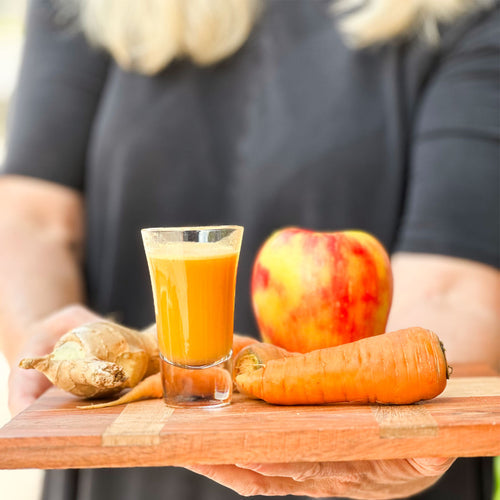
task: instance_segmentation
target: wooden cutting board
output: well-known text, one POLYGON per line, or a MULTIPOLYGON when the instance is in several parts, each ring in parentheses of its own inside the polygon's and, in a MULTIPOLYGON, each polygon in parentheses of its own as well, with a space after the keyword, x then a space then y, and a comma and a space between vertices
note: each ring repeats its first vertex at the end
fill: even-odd
MULTIPOLYGON (((405 406, 338 404, 326 406, 306 406, 280 407, 249 399, 237 394, 229 407, 217 409, 170 409, 160 400, 145 401, 107 409, 82 410, 77 408, 81 401, 56 389, 49 390, 32 406, 14 418, 0 430, 0 469, 28 468, 53 469, 59 468, 116 467, 232 463, 312 461, 328 461, 436 456, 487 456, 500 455, 500 376, 453 377, 443 394, 433 400, 405 406)), ((473 373, 473 366, 464 372, 473 373)))

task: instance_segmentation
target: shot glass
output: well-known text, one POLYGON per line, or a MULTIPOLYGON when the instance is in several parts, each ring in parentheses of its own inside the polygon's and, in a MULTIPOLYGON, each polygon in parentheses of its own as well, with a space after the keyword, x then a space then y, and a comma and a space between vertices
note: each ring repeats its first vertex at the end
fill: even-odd
POLYGON ((164 399, 167 405, 175 407, 218 407, 230 404, 232 393, 232 369, 231 365, 236 275, 243 230, 242 226, 209 226, 205 227, 148 228, 141 231, 152 284, 160 355, 164 399))

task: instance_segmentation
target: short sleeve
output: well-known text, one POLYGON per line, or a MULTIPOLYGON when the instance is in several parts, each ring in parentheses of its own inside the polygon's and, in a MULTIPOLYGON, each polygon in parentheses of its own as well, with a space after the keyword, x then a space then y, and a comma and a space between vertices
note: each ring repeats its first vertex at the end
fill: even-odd
POLYGON ((413 252, 436 253, 469 259, 499 267, 500 200, 499 196, 500 182, 500 13, 498 8, 485 16, 462 37, 450 51, 444 53, 421 98, 410 149, 410 168, 405 212, 396 250, 413 252))
POLYGON ((49 0, 31 0, 27 14, 25 42, 18 82, 9 113, 7 128, 7 148, 3 173, 32 176, 59 183, 80 190, 84 181, 84 163, 92 124, 106 76, 108 64, 108 56, 90 48, 84 39, 69 22, 62 22, 60 13, 55 11, 49 0))

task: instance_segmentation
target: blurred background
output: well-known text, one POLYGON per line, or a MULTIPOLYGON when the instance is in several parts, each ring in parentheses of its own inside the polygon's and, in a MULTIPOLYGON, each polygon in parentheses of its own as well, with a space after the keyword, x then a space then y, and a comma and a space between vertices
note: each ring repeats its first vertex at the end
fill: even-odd
POLYGON ((26 0, 0 0, 0 111, 0 165, 3 161, 5 150, 5 141, 6 123, 8 104, 14 88, 22 45, 24 13, 26 0))
MULTIPOLYGON (((14 90, 22 47, 24 15, 26 0, 0 0, 0 169, 3 162, 5 150, 6 123, 10 98, 14 90)), ((37 500, 40 495, 42 471, 36 470, 20 470, 14 471, 0 470, 0 487, 1 495, 4 500, 37 500)), ((8 365, 0 351, 0 428, 10 419, 7 403, 7 393, 8 365)))

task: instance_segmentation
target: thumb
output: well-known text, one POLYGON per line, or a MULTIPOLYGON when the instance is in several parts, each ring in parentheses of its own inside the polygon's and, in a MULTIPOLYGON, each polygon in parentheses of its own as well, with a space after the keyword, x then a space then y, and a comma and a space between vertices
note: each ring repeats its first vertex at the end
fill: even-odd
POLYGON ((49 380, 41 374, 33 370, 28 371, 14 366, 11 370, 9 378, 9 393, 8 402, 11 415, 13 416, 19 413, 34 402, 43 392, 51 386, 49 380))
POLYGON ((103 320, 103 317, 96 314, 94 312, 79 304, 72 304, 51 314, 38 323, 34 325, 35 330, 39 332, 45 332, 50 336, 54 338, 58 338, 67 332, 86 323, 103 320))

